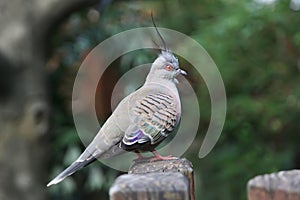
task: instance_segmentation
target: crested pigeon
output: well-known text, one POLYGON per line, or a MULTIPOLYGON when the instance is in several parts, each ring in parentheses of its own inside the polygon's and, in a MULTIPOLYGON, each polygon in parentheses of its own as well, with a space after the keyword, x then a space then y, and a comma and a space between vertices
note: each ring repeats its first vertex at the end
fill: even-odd
POLYGON ((140 151, 151 151, 154 155, 152 160, 159 160, 172 159, 172 157, 162 157, 155 149, 174 129, 180 120, 181 114, 181 106, 179 94, 176 85, 178 82, 176 78, 179 74, 185 75, 187 74, 184 70, 180 69, 178 60, 171 51, 167 47, 153 20, 156 31, 162 42, 164 47, 161 48, 161 52, 152 65, 143 86, 123 99, 119 104, 114 111, 101 128, 93 140, 87 147, 85 151, 67 168, 46 185, 50 186, 58 183, 78 170, 99 158, 109 158, 117 155, 125 151, 133 151, 141 158, 140 151))

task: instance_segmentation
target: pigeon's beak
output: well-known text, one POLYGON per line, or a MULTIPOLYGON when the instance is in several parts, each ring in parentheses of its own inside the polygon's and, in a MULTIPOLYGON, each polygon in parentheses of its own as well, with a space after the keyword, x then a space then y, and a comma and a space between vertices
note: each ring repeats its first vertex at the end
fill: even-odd
POLYGON ((178 70, 180 70, 180 74, 185 75, 187 75, 187 72, 181 69, 178 70))

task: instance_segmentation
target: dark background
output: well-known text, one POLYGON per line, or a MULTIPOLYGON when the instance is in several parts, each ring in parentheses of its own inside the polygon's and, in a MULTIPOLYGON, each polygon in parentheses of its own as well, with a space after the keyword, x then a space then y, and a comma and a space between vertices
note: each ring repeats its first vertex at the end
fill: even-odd
MULTIPOLYGON (((188 79, 198 96, 201 110, 201 119, 196 140, 183 156, 193 162, 195 173, 195 187, 196 199, 215 200, 246 199, 246 186, 249 179, 256 175, 300 167, 300 151, 299 147, 300 135, 300 76, 300 1, 279 1, 247 0, 234 1, 226 0, 175 0, 152 1, 79 1, 57 1, 53 0, 39 1, 28 1, 12 0, 1 2, 0 37, 0 199, 6 200, 23 199, 39 200, 44 199, 108 199, 108 190, 116 176, 122 173, 106 167, 98 161, 56 186, 45 188, 46 183, 76 158, 84 148, 77 134, 72 117, 71 104, 73 83, 78 69, 87 54, 99 43, 110 36, 132 28, 152 26, 150 15, 152 11, 159 26, 176 30, 188 35, 197 41, 206 49, 217 65, 224 81, 227 95, 227 117, 221 137, 212 152, 202 160, 198 158, 199 148, 210 121, 210 100, 204 81, 187 65, 183 65, 185 70, 189 72, 188 79)), ((152 61, 156 57, 154 52, 137 51, 115 61, 106 72, 106 76, 100 80, 96 100, 102 104, 96 105, 99 120, 102 124, 110 114, 110 98, 113 87, 119 77, 134 66, 152 61)))

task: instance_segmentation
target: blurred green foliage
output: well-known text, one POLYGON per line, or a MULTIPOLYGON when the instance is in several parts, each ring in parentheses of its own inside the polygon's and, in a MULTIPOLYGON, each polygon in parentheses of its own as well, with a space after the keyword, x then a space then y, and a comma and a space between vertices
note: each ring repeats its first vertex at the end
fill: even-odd
MULTIPOLYGON (((196 199, 212 200, 217 199, 229 200, 234 199, 246 199, 246 182, 255 175, 300 167, 300 150, 299 146, 300 136, 300 76, 300 22, 299 1, 227 0, 165 0, 163 1, 119 1, 111 4, 104 8, 92 8, 73 15, 67 20, 55 35, 52 43, 53 48, 49 66, 50 71, 49 80, 52 92, 53 112, 53 130, 51 135, 52 155, 52 177, 76 158, 83 148, 77 135, 72 120, 70 108, 72 85, 76 72, 86 53, 103 40, 111 35, 136 27, 151 26, 151 22, 149 13, 153 10, 159 26, 175 29, 189 35, 200 43, 209 53, 219 68, 225 84, 228 102, 226 123, 219 141, 211 153, 203 159, 198 159, 198 152, 210 119, 210 104, 204 81, 194 77, 193 69, 184 68, 189 72, 189 80, 198 94, 201 110, 201 119, 199 131, 197 138, 185 156, 193 162, 195 168, 196 194, 196 199)), ((54 199, 99 199, 99 195, 104 195, 102 199, 107 199, 108 189, 118 172, 107 168, 99 163, 92 165, 50 190, 54 199)), ((155 58, 153 54, 135 52, 120 60, 121 65, 116 67, 122 73, 138 64, 150 62, 155 58)))

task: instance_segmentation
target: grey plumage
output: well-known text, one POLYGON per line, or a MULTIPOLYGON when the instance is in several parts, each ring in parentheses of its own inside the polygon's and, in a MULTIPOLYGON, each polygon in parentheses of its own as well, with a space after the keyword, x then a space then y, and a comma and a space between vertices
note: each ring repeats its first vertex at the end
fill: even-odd
POLYGON ((185 74, 187 73, 179 68, 178 60, 171 51, 167 49, 164 41, 164 48, 158 58, 154 61, 144 84, 141 88, 124 98, 104 124, 95 137, 78 159, 72 163, 69 167, 62 172, 47 185, 48 186, 59 183, 65 178, 98 158, 107 158, 115 156, 126 151, 152 151, 156 157, 158 155, 154 148, 173 131, 180 119, 181 113, 181 103, 176 85, 178 82, 176 78, 179 74, 185 74))

